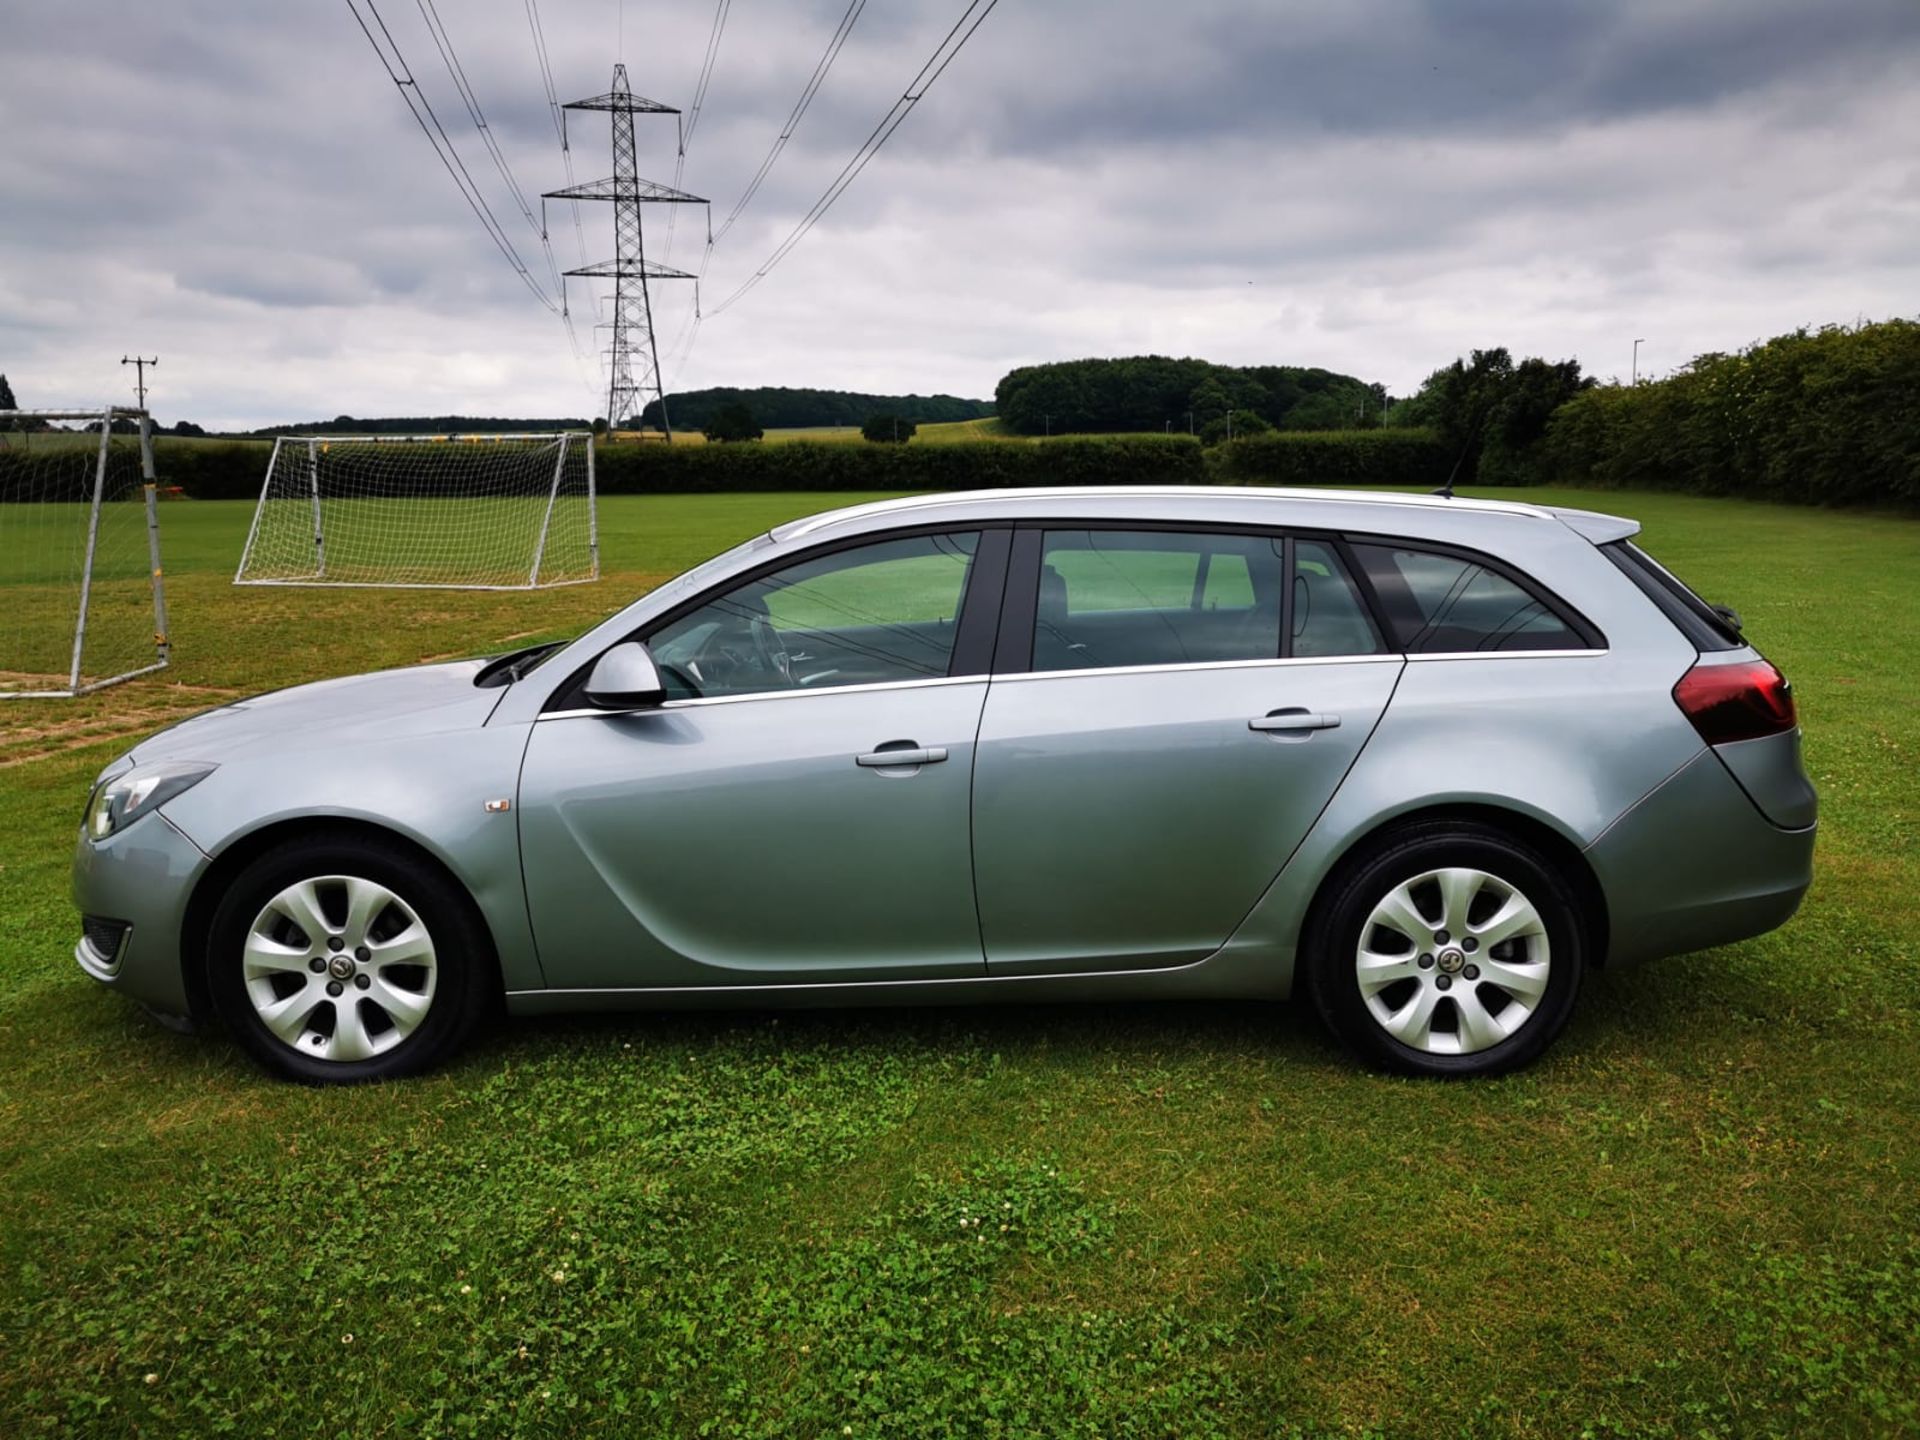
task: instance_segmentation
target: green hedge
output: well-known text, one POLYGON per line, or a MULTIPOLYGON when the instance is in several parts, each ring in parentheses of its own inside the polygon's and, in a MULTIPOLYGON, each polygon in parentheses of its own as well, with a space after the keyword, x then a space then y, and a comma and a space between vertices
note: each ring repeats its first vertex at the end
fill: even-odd
POLYGON ((801 491, 936 491, 1013 487, 1207 483, 1208 475, 1200 444, 1188 436, 1120 436, 1026 441, 984 441, 942 445, 794 441, 775 445, 746 443, 695 445, 636 443, 602 446, 596 454, 597 487, 600 494, 801 491))
POLYGON ((194 499, 256 499, 263 485, 272 448, 271 442, 240 440, 231 441, 155 437, 155 475, 161 487, 177 487, 194 499))
MULTIPOLYGON (((603 445, 596 450, 596 482, 600 494, 801 491, 930 491, 1010 487, 1209 483, 1201 446, 1188 436, 1117 436, 908 445, 797 441, 775 445, 746 443, 672 446, 646 442, 603 445)), ((156 471, 162 487, 176 486, 195 499, 254 499, 264 480, 271 444, 252 441, 180 440, 164 437, 156 440, 156 471)))
POLYGON ((1440 487, 1446 481, 1454 461, 1430 429, 1395 428, 1374 430, 1273 432, 1235 440, 1216 448, 1212 462, 1218 480, 1227 484, 1288 486, 1341 485, 1440 487))
POLYGON ((1607 386, 1587 392, 1561 406, 1547 425, 1542 470, 1554 482, 1583 487, 1639 487, 1823 504, 1920 504, 1920 322, 1896 321, 1785 334, 1733 355, 1704 355, 1669 379, 1633 387, 1607 386))

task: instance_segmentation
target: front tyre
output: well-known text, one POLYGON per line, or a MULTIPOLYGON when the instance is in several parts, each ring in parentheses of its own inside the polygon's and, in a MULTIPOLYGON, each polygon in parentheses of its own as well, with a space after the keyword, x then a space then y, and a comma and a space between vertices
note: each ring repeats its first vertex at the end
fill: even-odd
POLYGON ((216 909, 209 937, 209 985, 215 1004, 242 1045, 271 1071, 312 1083, 350 1083, 416 1074, 441 1062, 464 1042, 485 1012, 495 967, 487 937, 467 898, 441 872, 401 846, 379 841, 314 836, 271 847, 240 874, 216 909))
POLYGON ((1336 1033, 1376 1064, 1407 1073, 1447 1076, 1500 1074, 1536 1059, 1566 1025, 1585 969, 1585 932, 1577 899, 1561 873, 1540 853, 1495 829, 1465 822, 1426 822, 1393 833, 1340 874, 1310 936, 1308 983, 1319 1010, 1336 1033))

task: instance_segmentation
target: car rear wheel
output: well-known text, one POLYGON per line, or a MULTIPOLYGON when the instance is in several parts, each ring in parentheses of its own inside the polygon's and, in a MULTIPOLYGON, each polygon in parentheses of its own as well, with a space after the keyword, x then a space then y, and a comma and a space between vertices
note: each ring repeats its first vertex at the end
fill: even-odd
POLYGON ((1536 850, 1491 827, 1461 822, 1424 822, 1394 832, 1340 873, 1310 937, 1309 984, 1320 1012, 1337 1034, 1374 1062, 1409 1074, 1484 1075, 1512 1070, 1533 1061, 1566 1026, 1586 965, 1584 927, 1578 901, 1563 876, 1536 850))
POLYGON ((220 902, 210 933, 209 982, 216 1005, 242 1045, 271 1070, 313 1083, 347 1083, 398 1077, 431 1068, 459 1047, 485 1012, 494 967, 486 936, 466 897, 439 871, 399 845, 319 837, 291 841, 266 851, 240 874, 220 902))

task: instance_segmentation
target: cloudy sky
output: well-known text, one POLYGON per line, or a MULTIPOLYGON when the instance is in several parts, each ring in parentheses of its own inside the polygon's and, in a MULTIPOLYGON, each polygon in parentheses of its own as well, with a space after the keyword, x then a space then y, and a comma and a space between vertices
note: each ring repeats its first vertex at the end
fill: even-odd
MULTIPOLYGON (((1044 359, 1151 352, 1327 366, 1406 390, 1465 348, 1499 343, 1625 377, 1635 336, 1651 373, 1794 326, 1920 313, 1920 11, 1913 0, 1549 2, 1545 0, 1005 0, 837 207, 765 281, 672 354, 668 385, 784 384, 988 395, 1007 368, 1044 359)), ((591 415, 602 411, 592 282, 569 281, 582 355, 492 245, 430 149, 343 0, 243 5, 230 0, 45 0, 9 7, 0 64, 0 360, 23 404, 90 403, 131 392, 122 353, 159 353, 155 413, 215 427, 379 414, 591 415)), ((708 259, 709 309, 756 269, 817 197, 949 30, 965 0, 872 0, 766 185, 708 259)), ((724 217, 766 155, 848 0, 732 0, 683 179, 724 217)), ((689 106, 714 15, 710 0, 542 0, 539 9, 561 99, 604 92, 617 54, 642 94, 689 106)), ((564 180, 523 0, 438 0, 438 13, 516 180, 531 196, 564 180)), ((373 1, 517 250, 551 291, 543 251, 506 192, 435 49, 419 0, 373 1)), ((577 179, 611 173, 604 116, 571 117, 577 179)), ((641 174, 672 180, 675 122, 639 117, 641 174)), ((692 312, 688 287, 667 286, 659 304, 662 345, 671 350, 692 312)), ((698 211, 681 214, 669 260, 698 269, 707 231, 698 211)), ((610 206, 586 206, 585 250, 593 261, 612 255, 610 206)), ((580 262, 570 213, 554 206, 550 234, 562 267, 580 262)), ((649 256, 666 253, 665 211, 649 211, 649 256)))

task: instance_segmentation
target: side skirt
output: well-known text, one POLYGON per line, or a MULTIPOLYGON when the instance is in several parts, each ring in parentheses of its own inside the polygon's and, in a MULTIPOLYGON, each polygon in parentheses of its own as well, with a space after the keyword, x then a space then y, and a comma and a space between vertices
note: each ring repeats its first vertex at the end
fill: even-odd
POLYGON ((588 1010, 637 1010, 757 1008, 822 1008, 1160 1000, 1287 999, 1292 969, 1268 948, 1229 944, 1211 956, 1180 967, 1051 975, 986 976, 931 980, 643 988, 508 991, 505 1000, 509 1014, 530 1016, 572 1013, 588 1010))

